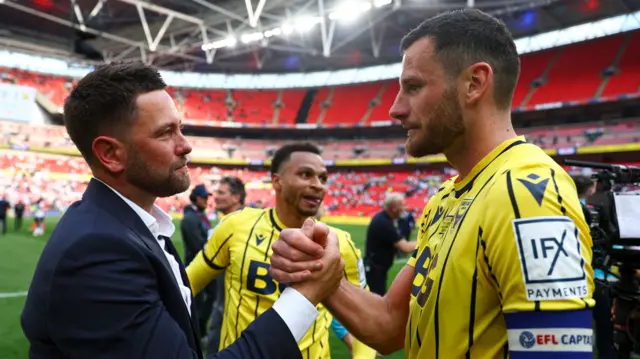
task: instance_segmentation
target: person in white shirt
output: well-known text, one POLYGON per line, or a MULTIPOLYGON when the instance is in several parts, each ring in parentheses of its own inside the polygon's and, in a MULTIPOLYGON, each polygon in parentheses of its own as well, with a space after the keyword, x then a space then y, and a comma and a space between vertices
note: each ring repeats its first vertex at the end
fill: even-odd
MULTIPOLYGON (((170 196, 183 192, 190 186, 188 156, 192 149, 181 131, 181 118, 158 71, 140 63, 114 63, 99 67, 81 80, 64 103, 65 125, 70 137, 89 165, 94 176, 81 200, 69 207, 52 234, 37 265, 22 315, 22 328, 31 346, 30 359, 85 358, 186 358, 201 359, 200 336, 190 286, 181 259, 171 241, 175 229, 170 217, 154 204, 156 198, 170 196)), ((338 288, 344 265, 337 251, 327 250, 317 264, 324 269, 314 273, 316 280, 287 288, 273 307, 247 328, 239 339, 214 358, 302 359, 297 343, 309 329, 319 313, 314 307, 338 288)))

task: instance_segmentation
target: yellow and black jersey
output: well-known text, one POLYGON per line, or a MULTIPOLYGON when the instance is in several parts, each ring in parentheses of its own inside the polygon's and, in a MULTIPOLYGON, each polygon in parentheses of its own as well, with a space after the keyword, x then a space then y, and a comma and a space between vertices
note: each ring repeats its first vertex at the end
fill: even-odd
MULTIPOLYGON (((245 328, 261 314, 272 306, 285 287, 273 280, 269 274, 271 250, 272 243, 277 240, 282 229, 286 228, 278 218, 274 209, 263 209, 245 208, 227 216, 217 225, 203 251, 199 253, 186 270, 195 295, 224 270, 225 274, 225 314, 222 327, 220 349, 225 348, 236 340, 245 328)), ((323 306, 318 305, 319 316, 312 327, 299 344, 304 358, 323 359, 330 358, 329 341, 329 330, 333 317, 323 306)), ((349 233, 335 228, 331 228, 338 236, 341 254, 345 264, 345 278, 350 282, 364 288, 367 287, 361 254, 352 241, 349 233)))
POLYGON ((591 267, 592 245, 589 229, 584 219, 574 183, 568 174, 540 148, 519 137, 505 142, 480 161, 464 179, 453 178, 443 184, 439 192, 430 199, 423 213, 419 227, 418 248, 408 263, 415 270, 405 342, 407 359, 507 358, 591 358, 591 316, 589 308, 593 306, 593 271, 591 267))

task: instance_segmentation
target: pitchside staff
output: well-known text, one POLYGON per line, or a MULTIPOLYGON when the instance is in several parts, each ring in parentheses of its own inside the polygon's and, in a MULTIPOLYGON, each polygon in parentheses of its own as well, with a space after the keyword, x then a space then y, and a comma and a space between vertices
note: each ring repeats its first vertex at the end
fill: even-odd
POLYGON ((403 195, 399 193, 390 193, 384 200, 383 209, 373 217, 367 229, 365 247, 365 265, 367 282, 370 288, 371 292, 381 295, 385 294, 387 290, 387 274, 393 263, 397 251, 404 253, 412 253, 416 247, 416 242, 410 241, 403 237, 398 225, 397 219, 405 212, 406 208, 405 200, 403 195))

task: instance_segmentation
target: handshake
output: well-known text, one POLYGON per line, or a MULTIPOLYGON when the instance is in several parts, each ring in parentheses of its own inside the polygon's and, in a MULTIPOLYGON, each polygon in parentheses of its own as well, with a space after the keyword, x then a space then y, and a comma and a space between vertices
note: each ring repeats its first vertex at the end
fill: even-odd
POLYGON ((337 290, 344 275, 344 263, 341 257, 337 235, 329 230, 325 224, 315 222, 311 219, 306 219, 301 229, 284 229, 280 234, 279 238, 272 246, 272 250, 270 274, 277 282, 290 285, 305 297, 315 306, 327 298, 337 290))

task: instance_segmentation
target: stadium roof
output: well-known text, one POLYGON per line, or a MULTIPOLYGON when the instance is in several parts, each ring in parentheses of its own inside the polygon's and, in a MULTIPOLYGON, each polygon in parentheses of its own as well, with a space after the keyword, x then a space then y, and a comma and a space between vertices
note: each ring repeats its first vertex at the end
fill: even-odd
POLYGON ((504 20, 516 38, 533 35, 639 10, 640 0, 299 0, 157 0, 152 3, 139 0, 0 0, 0 47, 74 60, 141 59, 164 69, 230 73, 257 72, 271 73, 328 70, 395 63, 399 60, 398 44, 401 37, 423 20, 444 10, 473 6, 494 14, 504 20))

